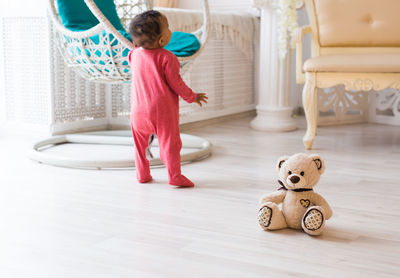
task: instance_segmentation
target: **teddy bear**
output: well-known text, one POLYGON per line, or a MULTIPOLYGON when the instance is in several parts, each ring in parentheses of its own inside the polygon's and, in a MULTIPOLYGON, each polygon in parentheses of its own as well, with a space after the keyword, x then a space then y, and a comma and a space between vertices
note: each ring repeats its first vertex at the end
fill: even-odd
POLYGON ((314 192, 313 188, 318 182, 325 169, 325 163, 319 155, 313 154, 298 153, 291 156, 281 157, 277 164, 277 169, 279 173, 279 182, 281 186, 276 192, 261 197, 260 204, 261 204, 258 215, 259 224, 265 230, 276 230, 286 228, 301 229, 310 235, 319 235, 323 232, 325 225, 325 220, 329 219, 332 215, 332 210, 326 200, 320 195, 314 192), (277 205, 282 204, 281 208, 277 205))

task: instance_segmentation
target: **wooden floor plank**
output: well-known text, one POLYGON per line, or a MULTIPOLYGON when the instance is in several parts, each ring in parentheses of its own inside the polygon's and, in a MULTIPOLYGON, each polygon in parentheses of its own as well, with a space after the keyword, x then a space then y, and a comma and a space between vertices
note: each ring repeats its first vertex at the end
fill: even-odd
MULTIPOLYGON (((38 164, 27 159, 26 152, 35 137, 20 139, 1 136, 0 218, 0 277, 24 278, 127 277, 373 277, 400 277, 400 127, 369 124, 323 127, 319 128, 313 150, 307 153, 319 153, 326 162, 326 170, 316 188, 331 204, 335 215, 326 223, 326 230, 321 237, 311 237, 300 231, 288 230, 265 232, 259 228, 256 217, 259 197, 278 188, 275 164, 280 156, 304 151, 301 139, 304 133, 304 119, 299 119, 299 129, 293 132, 271 133, 252 130, 249 124, 252 118, 247 117, 198 127, 185 128, 186 133, 204 137, 213 143, 213 152, 209 158, 183 166, 183 172, 196 183, 196 188, 180 189, 168 186, 165 168, 151 169, 155 182, 148 184, 137 184, 134 170, 82 170, 61 168, 38 164)), ((124 148, 115 152, 132 156, 132 150, 124 148)), ((81 148, 85 151, 85 146, 69 146, 81 148)), ((99 148, 90 151, 103 151, 99 148)))

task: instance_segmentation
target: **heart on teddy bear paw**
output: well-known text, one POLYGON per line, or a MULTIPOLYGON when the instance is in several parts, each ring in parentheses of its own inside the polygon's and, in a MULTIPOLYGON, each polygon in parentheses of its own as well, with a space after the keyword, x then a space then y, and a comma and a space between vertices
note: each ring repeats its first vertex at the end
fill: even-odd
POLYGON ((306 199, 302 199, 301 198, 300 203, 303 207, 308 208, 310 205, 310 200, 306 199))

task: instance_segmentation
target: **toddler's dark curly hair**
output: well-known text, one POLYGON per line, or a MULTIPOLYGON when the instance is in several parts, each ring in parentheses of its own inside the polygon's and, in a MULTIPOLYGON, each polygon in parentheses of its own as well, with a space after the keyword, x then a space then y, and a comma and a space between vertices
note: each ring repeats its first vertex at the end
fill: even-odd
POLYGON ((144 12, 135 16, 130 23, 129 30, 131 36, 134 42, 138 46, 140 46, 145 48, 154 44, 154 42, 158 39, 162 32, 161 27, 161 13, 157 11, 153 10, 148 11, 144 12))

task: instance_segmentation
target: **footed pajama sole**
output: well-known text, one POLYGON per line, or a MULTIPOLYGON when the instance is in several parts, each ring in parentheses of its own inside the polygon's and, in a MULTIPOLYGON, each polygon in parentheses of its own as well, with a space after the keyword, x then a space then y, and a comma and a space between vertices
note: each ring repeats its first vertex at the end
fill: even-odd
POLYGON ((139 183, 149 183, 153 181, 152 177, 148 178, 150 179, 138 180, 139 183))
POLYGON ((173 181, 168 183, 171 185, 181 187, 193 187, 194 185, 194 183, 189 179, 186 176, 182 175, 178 177, 173 181))
POLYGON ((169 185, 177 187, 194 187, 194 185, 183 185, 173 184, 169 183, 169 185))

